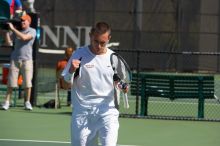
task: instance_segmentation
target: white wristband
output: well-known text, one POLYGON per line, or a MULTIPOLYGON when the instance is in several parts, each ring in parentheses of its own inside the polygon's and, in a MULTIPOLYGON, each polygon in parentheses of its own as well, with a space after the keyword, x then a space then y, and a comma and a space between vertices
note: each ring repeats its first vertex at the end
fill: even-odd
POLYGON ((74 73, 70 74, 72 73, 67 72, 64 76, 64 80, 69 83, 72 83, 72 78, 73 80, 74 73))

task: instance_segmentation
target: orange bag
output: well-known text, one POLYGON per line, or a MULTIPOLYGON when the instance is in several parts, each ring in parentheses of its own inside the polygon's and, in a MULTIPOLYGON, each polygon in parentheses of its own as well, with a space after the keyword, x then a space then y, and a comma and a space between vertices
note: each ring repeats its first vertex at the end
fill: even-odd
POLYGON ((19 86, 21 86, 23 82, 23 78, 22 75, 19 75, 18 80, 18 82, 17 82, 19 86))

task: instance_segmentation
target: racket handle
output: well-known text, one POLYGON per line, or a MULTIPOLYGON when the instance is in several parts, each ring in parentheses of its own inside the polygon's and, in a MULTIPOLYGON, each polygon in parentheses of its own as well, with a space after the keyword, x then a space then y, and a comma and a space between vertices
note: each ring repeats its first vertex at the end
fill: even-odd
POLYGON ((127 93, 124 93, 123 99, 124 103, 124 108, 128 109, 129 107, 128 98, 127 93))

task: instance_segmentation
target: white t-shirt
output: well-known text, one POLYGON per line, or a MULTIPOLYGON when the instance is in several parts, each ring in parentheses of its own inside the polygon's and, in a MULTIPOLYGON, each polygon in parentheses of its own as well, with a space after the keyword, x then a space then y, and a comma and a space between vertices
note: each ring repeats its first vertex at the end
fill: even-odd
POLYGON ((91 52, 88 46, 77 49, 75 52, 74 52, 62 74, 64 76, 65 80, 71 82, 72 79, 73 81, 72 91, 71 94, 73 103, 73 107, 90 108, 94 106, 106 105, 107 106, 114 106, 114 95, 113 76, 114 72, 112 68, 110 60, 110 55, 114 52, 108 48, 106 53, 102 55, 96 55, 91 52), (81 59, 80 69, 79 74, 75 79, 73 79, 73 75, 70 75, 68 71, 69 71, 70 66, 73 59, 81 59))

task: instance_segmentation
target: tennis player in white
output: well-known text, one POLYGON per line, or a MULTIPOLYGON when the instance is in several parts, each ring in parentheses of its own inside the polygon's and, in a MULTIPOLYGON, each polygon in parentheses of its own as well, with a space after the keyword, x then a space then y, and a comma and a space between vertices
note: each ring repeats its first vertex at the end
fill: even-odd
POLYGON ((98 146, 98 138, 102 146, 116 146, 117 142, 119 123, 118 119, 119 113, 114 104, 114 90, 113 75, 114 73, 110 61, 110 55, 114 52, 106 47, 111 37, 111 31, 110 27, 107 23, 103 22, 98 22, 95 27, 91 29, 90 36, 90 45, 85 47, 79 48, 74 52, 62 74, 63 74, 65 80, 70 83, 72 80, 72 87, 71 91, 73 110, 72 117, 71 132, 71 136, 72 146, 98 146))

